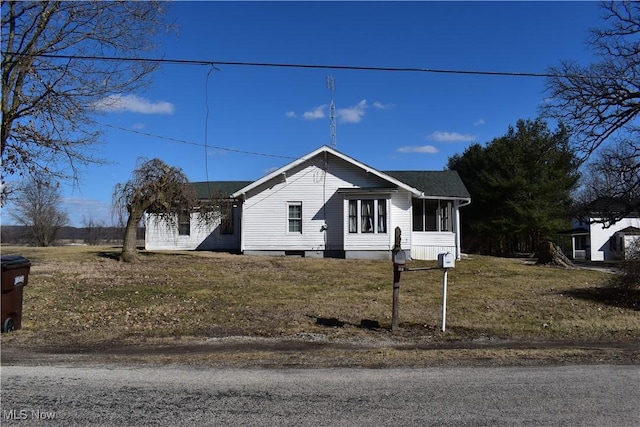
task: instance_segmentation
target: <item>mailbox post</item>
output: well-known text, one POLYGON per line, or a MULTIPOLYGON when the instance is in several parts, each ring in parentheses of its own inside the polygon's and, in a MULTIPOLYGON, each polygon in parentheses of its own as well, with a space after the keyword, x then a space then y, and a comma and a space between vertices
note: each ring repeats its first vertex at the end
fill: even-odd
POLYGON ((438 255, 438 267, 443 269, 442 294, 442 324, 441 329, 444 333, 446 329, 446 321, 447 287, 447 278, 448 268, 455 268, 455 258, 452 253, 442 253, 438 255))
POLYGON ((404 269, 406 262, 406 253, 401 248, 401 231, 400 227, 395 227, 395 241, 394 248, 392 252, 393 268, 393 291, 392 314, 392 325, 391 327, 392 331, 396 331, 399 326, 399 293, 401 273, 404 269))

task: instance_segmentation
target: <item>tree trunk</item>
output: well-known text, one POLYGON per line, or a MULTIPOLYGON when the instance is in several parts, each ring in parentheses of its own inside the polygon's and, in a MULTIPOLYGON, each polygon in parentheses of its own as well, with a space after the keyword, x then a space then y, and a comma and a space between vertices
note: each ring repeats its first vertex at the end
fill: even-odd
POLYGON ((142 215, 135 212, 130 211, 125 230, 122 252, 120 259, 125 262, 135 262, 138 260, 137 245, 137 231, 138 225, 141 219, 142 215))
POLYGON ((537 249, 535 256, 537 260, 536 264, 543 265, 550 265, 565 268, 575 268, 574 264, 564 254, 561 249, 552 242, 548 240, 539 243, 537 249))

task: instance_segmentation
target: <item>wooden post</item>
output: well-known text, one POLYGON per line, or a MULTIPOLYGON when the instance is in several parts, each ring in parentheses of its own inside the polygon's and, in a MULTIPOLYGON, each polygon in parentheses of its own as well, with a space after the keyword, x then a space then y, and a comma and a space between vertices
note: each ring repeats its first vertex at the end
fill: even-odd
POLYGON ((393 288, 392 311, 392 321, 391 330, 396 331, 399 327, 399 294, 401 273, 404 267, 404 253, 402 254, 403 264, 399 265, 397 262, 398 253, 402 251, 401 246, 401 231, 400 227, 395 227, 395 237, 394 246, 392 254, 393 260, 393 288))
POLYGON ((400 277, 401 273, 396 265, 394 264, 393 294, 392 311, 392 325, 391 327, 392 331, 396 331, 399 327, 399 301, 400 277))

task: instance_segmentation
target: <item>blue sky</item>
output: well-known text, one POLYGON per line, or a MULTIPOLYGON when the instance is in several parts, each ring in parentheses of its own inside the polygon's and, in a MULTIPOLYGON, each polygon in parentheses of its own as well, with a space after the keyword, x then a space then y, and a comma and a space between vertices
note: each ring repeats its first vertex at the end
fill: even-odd
MULTIPOLYGON (((103 123, 104 143, 96 148, 108 164, 83 170, 79 186, 63 186, 64 205, 74 225, 81 226, 83 217, 111 223, 111 197, 115 184, 127 181, 139 158, 159 158, 171 165, 182 168, 190 180, 254 180, 300 156, 330 142, 328 74, 335 80, 334 100, 337 119, 337 150, 380 170, 441 170, 451 155, 462 152, 472 142, 485 143, 504 134, 519 119, 535 119, 546 98, 544 78, 436 73, 312 69, 219 65, 212 71, 210 66, 165 65, 153 76, 153 84, 144 92, 122 95, 118 109, 102 111, 97 121, 103 123)), ((586 64, 592 61, 585 44, 589 28, 603 24, 597 2, 177 2, 169 5, 170 17, 178 25, 178 34, 163 36, 157 56, 167 59, 250 62, 541 73, 565 58, 586 64)))

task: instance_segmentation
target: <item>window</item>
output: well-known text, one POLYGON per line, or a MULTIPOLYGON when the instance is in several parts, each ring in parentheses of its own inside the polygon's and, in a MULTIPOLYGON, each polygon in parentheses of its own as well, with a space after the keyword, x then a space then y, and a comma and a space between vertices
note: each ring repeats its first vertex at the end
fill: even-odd
POLYGON ((453 231, 453 209, 451 201, 426 199, 413 199, 412 203, 413 219, 413 231, 453 231))
POLYGON ((425 227, 424 231, 438 231, 437 224, 437 219, 438 207, 439 205, 438 200, 424 200, 425 206, 425 227))
POLYGON ((183 210, 178 213, 178 234, 181 236, 190 236, 190 230, 191 226, 190 221, 190 212, 183 210))
POLYGON ((453 231, 451 216, 452 206, 451 202, 441 201, 440 202, 440 231, 453 231))
POLYGON ((349 200, 349 213, 348 211, 349 219, 349 233, 357 233, 358 231, 357 205, 358 200, 349 200))
POLYGON ((220 208, 221 221, 220 228, 220 234, 234 234, 234 223, 233 206, 233 202, 223 202, 220 208))
POLYGON ((361 200, 361 227, 362 233, 374 233, 374 208, 373 210, 374 200, 361 200))
POLYGON ((378 233, 386 233, 386 200, 382 199, 377 200, 377 220, 378 218, 377 225, 378 223, 377 229, 378 233))
POLYGON ((587 247, 587 236, 585 235, 579 235, 575 237, 575 250, 585 250, 587 247))
POLYGON ((424 231, 424 201, 421 199, 412 199, 413 225, 413 231, 424 231))
POLYGON ((288 202, 288 233, 302 233, 302 202, 288 202))
POLYGON ((348 227, 349 233, 387 233, 387 201, 384 199, 377 200, 371 199, 358 200, 354 199, 348 201, 348 227))

